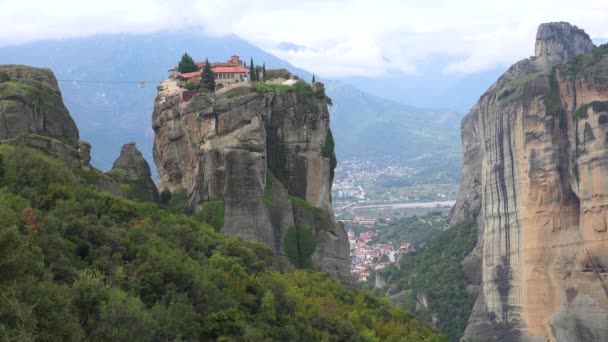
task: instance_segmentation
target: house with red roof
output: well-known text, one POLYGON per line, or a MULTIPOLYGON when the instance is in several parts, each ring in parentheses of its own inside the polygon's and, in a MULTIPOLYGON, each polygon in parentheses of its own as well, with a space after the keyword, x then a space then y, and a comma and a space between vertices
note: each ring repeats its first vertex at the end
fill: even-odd
MULTIPOLYGON (((243 62, 238 55, 234 55, 226 62, 214 62, 210 63, 213 72, 215 76, 216 86, 219 89, 231 83, 240 82, 244 82, 248 80, 249 69, 245 68, 243 62)), ((201 81, 201 76, 202 70, 206 62, 195 62, 199 69, 197 71, 188 73, 179 73, 176 67, 169 69, 170 77, 178 80, 183 87, 186 83, 199 84, 201 81)))

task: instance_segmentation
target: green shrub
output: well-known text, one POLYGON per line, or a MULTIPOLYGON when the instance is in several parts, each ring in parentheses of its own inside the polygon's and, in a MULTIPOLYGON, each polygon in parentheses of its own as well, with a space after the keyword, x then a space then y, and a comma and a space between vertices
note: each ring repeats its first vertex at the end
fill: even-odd
POLYGON ((327 135, 325 141, 324 147, 322 153, 323 157, 329 158, 333 155, 335 147, 335 143, 333 137, 333 135, 331 129, 328 129, 327 135))
POLYGON ((201 208, 195 216, 198 221, 202 223, 206 223, 213 227, 219 233, 223 227, 224 223, 224 200, 212 200, 203 202, 201 208))
POLYGON ((162 206, 162 208, 173 214, 185 214, 189 213, 189 209, 187 204, 188 200, 187 195, 185 188, 179 188, 170 194, 172 195, 169 200, 166 204, 162 206))
POLYGON ((188 90, 194 90, 198 88, 198 86, 188 81, 188 83, 187 81, 184 87, 188 90))
POLYGON ((134 202, 124 200, 118 197, 104 193, 100 193, 96 202, 98 217, 106 216, 115 222, 128 222, 137 217, 136 207, 134 202))
POLYGON ((172 194, 166 186, 160 194, 160 201, 162 205, 168 204, 172 197, 172 194))
POLYGON ((80 172, 80 176, 87 184, 91 185, 95 185, 98 183, 99 179, 100 176, 98 171, 94 170, 89 170, 87 171, 83 170, 80 172))
POLYGON ((10 76, 6 72, 2 71, 0 71, 0 83, 7 82, 11 80, 10 76))
POLYGON ((313 89, 311 85, 303 81, 298 81, 292 86, 299 100, 306 100, 310 99, 315 95, 313 91, 313 89))
POLYGON ((283 244, 286 255, 292 264, 298 268, 312 268, 313 265, 311 257, 316 247, 316 240, 313 234, 305 227, 298 225, 289 227, 285 235, 283 244))
POLYGON ((584 104, 586 105, 581 105, 580 107, 576 109, 575 114, 576 118, 583 119, 587 119, 588 117, 588 112, 587 114, 588 109, 588 105, 584 104))

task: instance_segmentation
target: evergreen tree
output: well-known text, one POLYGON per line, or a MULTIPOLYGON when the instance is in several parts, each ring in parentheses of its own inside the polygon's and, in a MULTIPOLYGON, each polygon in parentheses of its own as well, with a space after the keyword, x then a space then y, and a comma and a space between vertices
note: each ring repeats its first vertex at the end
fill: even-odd
POLYGON ((184 53, 178 65, 178 71, 181 73, 185 73, 194 72, 198 70, 198 68, 196 64, 190 55, 186 52, 187 53, 184 53))
POLYGON ((263 63, 262 70, 262 80, 265 81, 266 79, 266 74, 265 63, 263 63))
POLYGON ((314 72, 312 76, 312 80, 311 84, 314 84, 316 82, 314 72))
POLYGON ((215 89, 215 79, 214 74, 209 63, 207 59, 206 59, 201 76, 201 83, 200 85, 202 89, 205 89, 213 92, 215 89))
POLYGON ((251 57, 250 62, 249 70, 250 76, 250 81, 257 81, 256 76, 256 74, 254 66, 253 60, 251 57))

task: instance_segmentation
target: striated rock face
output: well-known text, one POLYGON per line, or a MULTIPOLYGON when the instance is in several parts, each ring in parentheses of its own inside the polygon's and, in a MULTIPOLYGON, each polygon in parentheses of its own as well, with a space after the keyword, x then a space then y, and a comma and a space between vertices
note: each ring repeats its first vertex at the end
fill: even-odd
POLYGON ((75 123, 64 106, 55 76, 49 69, 42 69, 19 65, 0 65, 0 141, 16 137, 22 134, 36 134, 56 138, 75 148, 78 148, 78 130, 75 123))
POLYGON ((179 188, 185 188, 191 207, 199 207, 209 200, 222 200, 224 205, 224 224, 221 232, 268 244, 278 255, 284 255, 284 238, 286 230, 296 225, 305 226, 316 237, 317 245, 313 258, 319 267, 347 281, 350 277, 349 245, 345 230, 334 221, 330 195, 335 157, 332 144, 326 143, 329 132, 329 115, 322 84, 317 84, 311 89, 307 86, 289 90, 272 91, 267 88, 245 86, 232 89, 216 98, 203 94, 197 95, 185 104, 181 102, 180 90, 172 79, 160 84, 153 115, 153 128, 155 132, 154 157, 161 179, 160 189, 166 187, 173 191, 179 188))
POLYGON ((145 202, 159 202, 159 196, 158 191, 151 177, 151 173, 149 165, 141 153, 136 147, 134 142, 123 145, 119 158, 113 164, 112 170, 105 173, 119 183, 121 188, 128 199, 145 202))
POLYGON ((463 181, 459 200, 451 212, 450 222, 454 224, 465 220, 467 215, 477 222, 479 230, 478 245, 462 264, 471 281, 481 288, 463 340, 551 341, 608 341, 608 325, 608 182, 605 176, 608 172, 608 46, 596 49, 583 31, 566 23, 552 23, 540 25, 536 45, 536 57, 521 61, 510 68, 479 100, 462 122, 463 152, 463 181), (570 63, 550 68, 571 59, 570 63))
POLYGON ((582 30, 565 22, 557 23, 546 23, 539 26, 536 39, 535 52, 535 56, 544 61, 543 68, 549 68, 554 65, 562 63, 569 60, 582 53, 590 52, 594 46, 589 36, 582 30))

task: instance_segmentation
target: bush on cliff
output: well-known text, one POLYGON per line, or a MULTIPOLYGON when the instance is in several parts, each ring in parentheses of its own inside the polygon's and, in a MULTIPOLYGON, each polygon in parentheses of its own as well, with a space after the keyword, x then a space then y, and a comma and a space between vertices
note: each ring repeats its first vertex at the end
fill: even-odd
POLYGON ((290 341, 348 340, 355 341, 442 341, 441 337, 407 313, 368 292, 345 287, 326 274, 304 270, 295 270, 264 246, 221 235, 210 226, 184 216, 171 214, 150 203, 136 203, 92 190, 89 185, 55 160, 28 149, 0 147, 7 171, 0 192, 0 334, 2 340, 113 341, 271 340, 290 341), (50 189, 55 194, 47 197, 50 189))
POLYGON ((199 222, 208 224, 214 228, 219 233, 223 227, 224 223, 224 200, 212 200, 203 202, 201 208, 195 216, 195 217, 199 222))
POLYGON ((297 225, 295 226, 291 226, 287 231, 284 238, 284 249, 287 256, 291 263, 298 268, 313 268, 312 255, 316 247, 316 240, 313 234, 304 226, 297 225))

